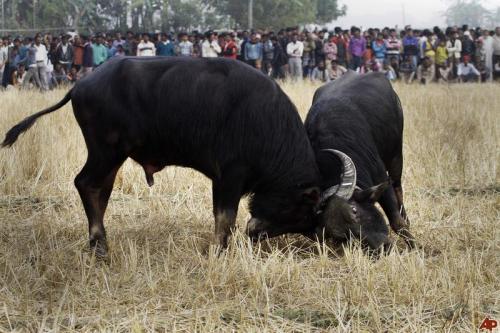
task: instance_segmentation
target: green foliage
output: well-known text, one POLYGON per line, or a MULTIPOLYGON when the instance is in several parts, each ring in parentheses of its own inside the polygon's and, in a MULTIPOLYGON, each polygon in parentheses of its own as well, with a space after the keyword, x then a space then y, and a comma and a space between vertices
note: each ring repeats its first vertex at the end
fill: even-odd
MULTIPOLYGON (((86 32, 94 32, 106 30, 124 30, 128 28, 138 31, 171 30, 176 31, 197 29, 241 27, 248 28, 248 0, 242 0, 63 0, 3 0, 5 9, 5 28, 10 29, 28 29, 71 28, 86 32)), ((322 23, 330 22, 340 16, 345 15, 346 7, 339 8, 337 0, 254 0, 254 27, 263 28, 275 28, 311 23, 322 23)))

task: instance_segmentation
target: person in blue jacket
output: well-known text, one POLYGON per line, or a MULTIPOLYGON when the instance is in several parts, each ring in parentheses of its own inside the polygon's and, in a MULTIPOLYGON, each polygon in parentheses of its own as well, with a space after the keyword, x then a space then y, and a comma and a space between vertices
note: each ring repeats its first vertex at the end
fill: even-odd
POLYGON ((156 51, 158 56, 174 56, 175 54, 175 46, 173 42, 171 41, 166 33, 162 33, 161 35, 161 39, 158 43, 156 47, 156 51))

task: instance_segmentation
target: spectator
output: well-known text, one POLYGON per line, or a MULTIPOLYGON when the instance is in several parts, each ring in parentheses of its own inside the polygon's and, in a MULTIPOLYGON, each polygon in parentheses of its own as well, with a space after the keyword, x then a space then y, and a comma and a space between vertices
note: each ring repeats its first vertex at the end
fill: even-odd
POLYGON ((211 32, 207 32, 205 41, 202 43, 201 50, 201 56, 205 58, 216 58, 222 51, 217 41, 215 33, 211 32))
POLYGON ((414 35, 413 30, 409 29, 408 29, 402 43, 403 44, 403 48, 404 56, 405 60, 408 59, 412 67, 412 71, 415 72, 417 68, 418 60, 418 58, 417 60, 419 50, 418 49, 418 40, 414 35))
POLYGON ((7 45, 4 44, 4 40, 0 39, 0 81, 3 76, 3 72, 6 64, 7 63, 8 49, 7 45))
POLYGON ((495 73, 495 77, 499 77, 499 72, 497 69, 500 62, 500 27, 495 28, 495 34, 493 37, 492 47, 493 49, 493 58, 492 62, 494 63, 495 73))
POLYGON ((177 47, 177 55, 182 56, 189 57, 193 56, 193 44, 192 42, 188 40, 188 35, 185 33, 181 33, 179 36, 180 41, 177 47))
POLYGON ((313 69, 311 73, 310 77, 312 81, 321 82, 326 82, 330 81, 330 78, 329 71, 326 69, 324 61, 321 60, 318 64, 318 66, 313 69))
POLYGON ((156 55, 156 49, 154 45, 150 40, 150 37, 148 33, 144 33, 142 36, 142 40, 141 41, 137 46, 137 56, 141 57, 154 56, 156 55))
POLYGON ((472 60, 475 53, 475 45, 473 40, 472 40, 470 31, 465 31, 463 36, 462 45, 462 58, 468 58, 469 63, 472 60))
POLYGON ((379 65, 383 64, 386 57, 387 51, 386 44, 381 33, 380 32, 377 36, 376 40, 372 42, 372 48, 374 55, 375 59, 379 65))
POLYGON ((480 82, 480 77, 481 75, 479 71, 477 70, 473 64, 469 63, 469 57, 464 57, 463 62, 458 65, 457 72, 457 76, 459 80, 459 82, 480 82))
POLYGON ((263 56, 262 69, 264 73, 269 75, 271 73, 272 67, 272 61, 274 57, 274 45, 270 39, 268 34, 264 34, 263 37, 262 45, 263 49, 263 56))
POLYGON ((35 81, 41 90, 46 91, 48 90, 47 66, 48 60, 48 53, 45 45, 41 43, 41 35, 37 35, 33 46, 34 50, 36 67, 35 68, 34 75, 35 81))
POLYGON ((69 70, 71 67, 74 56, 73 51, 73 46, 68 43, 68 37, 66 36, 62 36, 61 41, 61 43, 57 46, 56 51, 56 56, 57 62, 61 64, 64 68, 65 70, 69 70))
POLYGON ((222 53, 223 57, 235 60, 237 59, 237 54, 238 52, 237 45, 233 39, 232 35, 230 33, 226 33, 224 37, 225 41, 224 46, 222 50, 222 53))
POLYGON ((462 46, 462 44, 459 38, 459 35, 457 31, 453 31, 450 39, 447 43, 447 46, 450 62, 455 68, 458 64, 461 58, 462 46))
POLYGON ((255 68, 259 69, 261 68, 261 64, 263 53, 263 48, 260 42, 260 36, 255 33, 251 33, 250 41, 245 44, 245 59, 246 63, 255 68))
MULTIPOLYGON (((70 71, 67 76, 67 81, 70 83, 76 83, 79 77, 78 76, 78 68, 75 66, 73 66, 70 70, 70 71)), ((120 45, 120 46, 123 50, 123 46, 120 45)), ((116 57, 116 54, 115 55, 116 57)))
POLYGON ((411 61, 411 57, 406 57, 408 58, 404 58, 403 62, 401 63, 399 71, 400 77, 404 83, 410 84, 412 83, 415 76, 416 72, 411 61))
POLYGON ((23 87, 23 83, 27 75, 27 73, 25 70, 25 65, 23 64, 19 64, 17 68, 13 73, 12 78, 12 86, 14 86, 16 88, 21 88, 23 87))
POLYGON ((80 77, 83 78, 90 74, 92 72, 94 64, 93 49, 92 45, 89 38, 86 36, 81 36, 82 41, 83 45, 83 51, 82 64, 80 73, 80 77))
POLYGON ((108 52, 106 48, 103 44, 103 37, 100 35, 98 35, 95 40, 95 43, 92 44, 93 64, 94 68, 98 67, 99 66, 107 60, 108 56, 108 52))
POLYGON ((290 72, 292 79, 296 80, 303 77, 302 66, 302 59, 304 48, 304 46, 302 42, 298 40, 298 35, 299 34, 295 33, 291 35, 291 40, 288 44, 286 50, 287 50, 287 54, 289 58, 289 66, 290 72))
POLYGON ((125 56, 126 54, 125 50, 123 46, 124 45, 118 45, 116 51, 113 56, 114 57, 125 56))
POLYGON ((325 59, 327 63, 327 68, 330 69, 331 67, 331 61, 333 60, 337 60, 338 48, 336 43, 335 42, 335 37, 331 37, 328 41, 328 42, 324 44, 323 50, 324 56, 325 54, 325 59))
POLYGON ((383 72, 388 80, 393 81, 397 79, 397 77, 396 72, 392 66, 390 66, 389 61, 386 59, 383 63, 383 68, 382 66, 381 72, 383 72))
POLYGON ((170 39, 166 33, 162 33, 161 36, 161 40, 158 42, 156 50, 158 56, 174 56, 175 54, 175 48, 174 43, 170 41, 170 39))
POLYGON ((80 37, 75 35, 73 45, 73 66, 75 66, 79 72, 80 68, 81 69, 83 62, 84 46, 80 37))
POLYGON ((435 79, 435 67, 430 57, 424 57, 423 61, 422 62, 418 67, 417 72, 417 78, 420 83, 425 85, 426 84, 433 82, 435 79))
POLYGON ((66 84, 67 82, 67 76, 66 72, 64 68, 60 63, 56 63, 54 67, 53 76, 55 83, 57 86, 62 84, 66 84))
POLYGON ((7 59, 5 63, 4 68, 2 80, 2 86, 6 88, 10 84, 12 83, 12 74, 16 69, 16 58, 18 54, 20 45, 20 40, 17 38, 15 38, 12 45, 9 45, 7 49, 7 59))
POLYGON ((337 60, 332 60, 331 63, 331 68, 329 71, 329 77, 332 81, 337 79, 344 75, 347 71, 347 69, 339 64, 337 60))
POLYGON ((278 37, 273 36, 271 39, 274 49, 273 48, 272 70, 272 77, 276 79, 285 79, 286 75, 286 67, 288 64, 288 57, 285 51, 282 46, 279 42, 278 37))
POLYGON ((351 70, 359 70, 363 64, 362 60, 366 50, 366 39, 360 35, 360 29, 355 27, 352 29, 353 35, 350 41, 349 46, 349 52, 351 56, 352 63, 351 64, 351 70))
POLYGON ((307 33, 304 45, 303 58, 302 56, 303 62, 303 73, 304 77, 306 77, 310 75, 312 71, 312 69, 316 66, 315 61, 315 49, 316 45, 315 40, 317 37, 312 33, 307 33))
POLYGON ((390 33, 389 37, 385 40, 386 50, 387 50, 386 54, 390 64, 397 63, 401 62, 400 61, 400 56, 402 44, 400 39, 398 39, 397 34, 395 29, 391 29, 389 33, 390 33))

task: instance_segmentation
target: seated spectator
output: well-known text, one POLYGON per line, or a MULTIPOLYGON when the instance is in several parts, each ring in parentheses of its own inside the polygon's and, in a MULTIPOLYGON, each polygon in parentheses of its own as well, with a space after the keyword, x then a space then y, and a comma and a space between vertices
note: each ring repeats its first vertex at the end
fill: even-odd
POLYGON ((495 78, 499 78, 500 76, 500 59, 498 59, 496 63, 494 65, 494 69, 493 74, 495 78))
POLYGON ((60 85, 66 83, 67 83, 67 77, 66 72, 62 65, 60 63, 56 63, 56 64, 54 67, 53 73, 52 76, 56 83, 56 85, 60 85))
POLYGON ((319 61, 318 66, 313 69, 311 73, 310 77, 312 81, 321 82, 326 82, 330 81, 330 78, 329 71, 326 69, 324 61, 319 61))
POLYGON ((325 58, 326 61, 328 65, 327 66, 328 70, 330 67, 332 59, 333 60, 337 60, 337 58, 338 48, 335 42, 335 37, 331 37, 324 45, 323 47, 323 51, 325 58))
POLYGON ((410 84, 412 83, 415 75, 415 70, 413 69, 413 65, 410 57, 406 57, 400 65, 399 72, 400 77, 405 83, 410 84))
POLYGON ((69 73, 67 75, 67 81, 70 83, 76 83, 79 78, 78 75, 78 67, 74 66, 72 66, 69 73))
POLYGON ((463 62, 458 65, 457 71, 457 75, 459 82, 479 82, 480 80, 480 73, 475 67, 473 64, 469 63, 469 57, 464 57, 463 62))
POLYGON ((421 84, 425 84, 433 82, 435 79, 435 67, 431 58, 426 56, 418 67, 417 72, 417 78, 421 84))
POLYGON ((25 69, 25 65, 23 64, 19 64, 12 74, 12 86, 16 88, 21 88, 26 77, 27 77, 27 73, 25 69))
POLYGON ((477 66, 477 69, 480 73, 480 81, 482 82, 486 82, 490 80, 491 71, 490 70, 485 64, 484 62, 479 62, 477 66))
POLYGON ((329 76, 332 81, 337 79, 344 75, 347 71, 348 70, 344 67, 340 65, 339 65, 337 60, 332 60, 331 63, 331 68, 329 71, 329 76))
POLYGON ((123 46, 124 45, 119 44, 118 46, 117 44, 116 50, 114 54, 114 57, 123 56, 127 55, 126 54, 126 52, 123 46))
POLYGON ((390 65, 388 60, 385 60, 383 63, 383 68, 382 66, 381 72, 383 72, 388 80, 393 81, 397 79, 396 70, 395 72, 394 68, 390 65))

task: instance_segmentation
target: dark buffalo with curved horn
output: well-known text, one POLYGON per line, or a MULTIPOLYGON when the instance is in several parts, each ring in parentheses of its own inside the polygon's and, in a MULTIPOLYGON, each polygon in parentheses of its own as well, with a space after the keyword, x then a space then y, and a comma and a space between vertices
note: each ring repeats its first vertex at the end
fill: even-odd
POLYGON ((171 164, 196 169, 212 180, 216 242, 224 248, 235 221, 240 198, 246 194, 252 194, 249 205, 252 218, 248 232, 254 238, 262 234, 305 233, 315 228, 314 212, 320 198, 320 176, 315 157, 302 122, 295 107, 276 83, 260 72, 240 62, 223 59, 149 58, 125 57, 109 61, 87 77, 76 83, 72 90, 57 104, 25 119, 7 133, 3 146, 11 146, 21 133, 29 129, 39 117, 57 110, 71 100, 75 117, 82 131, 88 150, 87 162, 75 180, 89 223, 90 246, 100 255, 107 255, 107 246, 103 218, 117 172, 128 156, 143 166, 148 185, 154 185, 153 174, 171 164))
POLYGON ((414 247, 414 240, 410 232, 404 207, 401 181, 403 162, 402 148, 403 142, 403 114, 399 99, 388 80, 380 73, 361 75, 349 71, 345 76, 318 89, 314 97, 312 106, 305 122, 307 132, 316 155, 322 178, 322 188, 323 192, 318 220, 317 235, 340 239, 348 239, 351 235, 362 239, 371 248, 390 247, 389 231, 382 214, 374 204, 379 203, 388 219, 392 229, 404 238, 410 247, 414 247))

